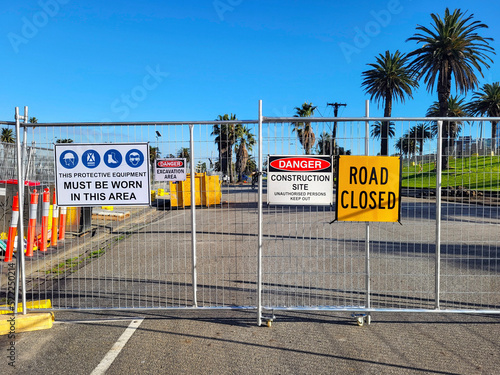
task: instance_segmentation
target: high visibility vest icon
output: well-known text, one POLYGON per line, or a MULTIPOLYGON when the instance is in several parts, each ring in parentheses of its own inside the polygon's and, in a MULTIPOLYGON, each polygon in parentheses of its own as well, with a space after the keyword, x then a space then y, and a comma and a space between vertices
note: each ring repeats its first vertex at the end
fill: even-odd
POLYGON ((6 254, 5 252, 4 262, 11 262, 13 254, 14 244, 16 237, 17 231, 17 227, 19 216, 19 208, 18 193, 13 198, 12 214, 10 227, 9 227, 7 243, 6 254))
POLYGON ((86 162, 87 167, 96 167, 96 158, 94 152, 88 152, 87 154, 87 158, 86 162))

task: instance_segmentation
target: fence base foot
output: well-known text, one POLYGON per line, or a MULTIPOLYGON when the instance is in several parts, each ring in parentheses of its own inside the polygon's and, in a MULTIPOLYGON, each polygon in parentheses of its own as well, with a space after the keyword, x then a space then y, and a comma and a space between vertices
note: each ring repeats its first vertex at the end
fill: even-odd
POLYGON ((371 315, 369 314, 352 314, 351 316, 354 318, 356 318, 356 322, 358 326, 362 326, 366 323, 368 325, 372 324, 371 323, 371 315))

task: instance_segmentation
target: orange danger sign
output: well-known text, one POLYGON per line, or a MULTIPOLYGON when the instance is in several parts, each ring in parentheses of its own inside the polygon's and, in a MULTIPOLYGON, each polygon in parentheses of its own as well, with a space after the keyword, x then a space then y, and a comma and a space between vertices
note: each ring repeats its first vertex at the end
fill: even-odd
POLYGON ((400 222, 401 198, 401 157, 373 156, 339 156, 337 166, 337 196, 336 203, 337 221, 343 221, 400 222))

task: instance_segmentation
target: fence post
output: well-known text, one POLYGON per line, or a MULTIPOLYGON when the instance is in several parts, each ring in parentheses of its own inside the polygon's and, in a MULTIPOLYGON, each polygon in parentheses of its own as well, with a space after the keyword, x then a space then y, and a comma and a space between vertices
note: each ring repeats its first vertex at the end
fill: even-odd
MULTIPOLYGON (((23 131, 23 140, 22 155, 23 177, 23 182, 27 180, 28 180, 29 159, 27 145, 27 126, 24 126, 23 131)), ((29 107, 25 106, 24 123, 28 123, 28 108, 29 107)))
POLYGON ((443 121, 437 121, 438 135, 437 144, 436 167, 436 222, 435 265, 435 309, 440 310, 440 258, 441 236, 441 201, 442 179, 441 172, 442 174, 442 131, 443 121))
MULTIPOLYGON (((366 222, 366 239, 365 243, 366 249, 365 265, 366 275, 365 283, 366 287, 366 307, 368 310, 371 306, 371 301, 370 296, 371 292, 370 275, 370 222, 366 222)), ((369 157, 369 121, 365 121, 365 155, 369 157)), ((366 100, 365 105, 365 115, 368 119, 369 115, 369 100, 366 100)))
POLYGON ((193 295, 193 306, 198 308, 197 299, 197 263, 196 240, 196 200, 195 179, 194 152, 194 125, 189 123, 190 137, 190 174, 191 178, 190 182, 191 196, 191 229, 192 251, 192 273, 193 295))
POLYGON ((260 327, 262 323, 262 247, 263 241, 262 228, 263 210, 262 203, 263 205, 262 192, 262 167, 263 163, 262 156, 262 146, 263 142, 262 137, 262 124, 263 120, 262 113, 262 100, 259 100, 258 107, 258 174, 259 178, 258 179, 258 264, 257 297, 257 308, 258 312, 257 323, 260 327))
MULTIPOLYGON (((24 178, 22 164, 24 159, 21 147, 21 135, 20 124, 19 107, 15 107, 16 133, 16 142, 17 164, 18 190, 19 208, 20 206, 18 222, 18 243, 16 261, 16 283, 15 287, 16 291, 15 302, 15 311, 17 314, 17 310, 19 291, 20 287, 22 290, 22 314, 26 315, 26 284, 25 269, 24 246, 24 229, 23 224, 24 194, 24 178), (21 278, 21 285, 19 285, 19 275, 21 278)), ((28 112, 28 107, 24 106, 24 122, 27 122, 28 112)))

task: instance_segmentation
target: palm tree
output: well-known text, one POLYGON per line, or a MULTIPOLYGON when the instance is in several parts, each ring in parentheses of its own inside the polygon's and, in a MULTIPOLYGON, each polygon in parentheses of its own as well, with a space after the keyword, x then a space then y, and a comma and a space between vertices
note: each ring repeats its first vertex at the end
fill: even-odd
MULTIPOLYGON (((500 117, 500 82, 495 82, 492 84, 484 84, 480 92, 475 92, 470 103, 466 107, 472 115, 478 115, 482 116, 486 115, 490 117, 500 117)), ((497 125, 497 121, 491 121, 491 127, 492 151, 496 152, 497 125)))
POLYGON ((150 145, 149 148, 149 154, 150 168, 151 178, 151 182, 154 181, 154 177, 155 165, 156 160, 160 158, 160 154, 161 154, 158 147, 154 147, 150 145))
POLYGON ((56 143, 72 143, 75 142, 71 139, 58 139, 57 138, 56 143))
POLYGON ((35 117, 31 117, 29 120, 30 123, 38 123, 38 119, 35 117))
POLYGON ((400 154, 407 155, 411 156, 416 153, 416 141, 413 139, 407 134, 406 134, 399 138, 395 145, 395 147, 399 152, 400 154))
POLYGON ((249 151, 252 151, 254 144, 255 146, 256 141, 253 135, 248 127, 240 124, 237 124, 235 128, 235 133, 237 141, 236 152, 236 171, 238 175, 238 182, 242 181, 244 172, 249 158, 249 151))
POLYGON ((317 144, 318 155, 332 155, 332 135, 324 131, 320 136, 318 141, 317 144))
POLYGON ((394 146, 399 153, 400 154, 404 154, 403 149, 404 149, 403 144, 404 137, 400 137, 402 138, 399 138, 397 142, 396 142, 394 146))
MULTIPOLYGON (((383 125, 382 121, 378 121, 371 125, 371 130, 370 134, 372 138, 379 139, 380 139, 383 125)), ((393 138, 395 135, 395 123, 391 121, 388 128, 387 134, 388 138, 393 138)))
POLYGON ((161 153, 160 152, 158 147, 149 146, 150 165, 153 166, 155 162, 155 160, 159 158, 161 153))
MULTIPOLYGON (((309 155, 311 150, 314 145, 315 141, 315 136, 311 122, 294 122, 292 124, 293 128, 292 132, 296 132, 300 143, 304 148, 306 155, 309 155)), ((304 102, 301 107, 295 107, 296 113, 293 117, 312 117, 317 107, 310 103, 304 102)))
MULTIPOLYGON (((417 75, 418 79, 424 78, 428 91, 432 92, 436 84, 437 88, 439 108, 438 117, 445 117, 448 112, 448 104, 451 93, 451 85, 453 80, 457 90, 461 94, 465 94, 470 90, 477 88, 478 82, 475 72, 476 70, 482 77, 482 67, 489 68, 488 61, 493 62, 488 54, 495 52, 488 42, 493 38, 483 38, 477 32, 481 29, 489 27, 478 21, 473 21, 473 14, 469 15, 456 8, 451 14, 447 7, 443 18, 435 14, 430 14, 433 21, 430 28, 420 25, 415 28, 419 31, 406 41, 413 41, 423 45, 407 55, 414 58, 410 65, 417 75)), ((448 169, 448 157, 443 153, 443 168, 448 169)), ((443 150, 448 147, 447 140, 443 137, 443 150)))
POLYGON ((336 155, 351 155, 351 150, 349 149, 350 150, 346 150, 344 149, 346 148, 342 147, 337 146, 336 149, 336 155))
MULTIPOLYGON (((235 123, 231 123, 227 124, 214 124, 211 135, 215 136, 215 142, 218 148, 219 156, 219 164, 222 173, 230 177, 230 183, 234 181, 232 166, 232 160, 233 146, 236 142, 235 127, 236 127, 235 123)), ((218 115, 217 121, 237 121, 236 115, 232 114, 231 115, 225 114, 223 115, 218 115)))
POLYGON ((332 164, 334 169, 338 168, 337 167, 337 160, 336 156, 343 155, 351 155, 351 150, 347 150, 343 147, 339 146, 333 142, 333 138, 332 135, 324 131, 320 136, 317 145, 317 155, 332 155, 333 157, 332 164), (332 145, 334 147, 334 151, 332 154, 332 145))
POLYGON ((249 159, 248 159, 244 173, 248 175, 257 170, 257 167, 256 162, 254 157, 249 157, 249 159))
POLYGON ((187 147, 183 147, 178 151, 177 156, 178 158, 182 158, 186 159, 186 163, 189 167, 190 165, 190 149, 187 147))
MULTIPOLYGON (((13 130, 8 128, 2 128, 0 137, 0 141, 3 143, 11 143, 9 144, 15 143, 15 138, 13 130)), ((13 145, 12 147, 2 144, 2 155, 1 159, 4 161, 9 158, 14 156, 13 155, 14 149, 13 145)))
MULTIPOLYGON (((400 100, 403 104, 406 96, 412 97, 412 90, 418 86, 418 82, 414 79, 414 75, 407 65, 408 57, 397 50, 393 55, 387 50, 384 55, 380 54, 376 59, 376 63, 367 64, 373 68, 362 73, 364 80, 361 85, 365 90, 367 94, 370 94, 372 100, 384 103, 384 117, 391 117, 393 100, 400 100)), ((381 129, 381 155, 388 155, 389 121, 383 121, 381 129)))
MULTIPOLYGON (((456 138, 461 131, 462 121, 444 121, 442 129, 442 152, 443 150, 442 165, 442 169, 448 169, 448 157, 451 151, 447 148, 453 149, 456 138)), ((466 105, 464 102, 464 98, 458 98, 458 96, 452 96, 448 98, 447 109, 444 116, 440 115, 440 102, 434 102, 427 111, 426 116, 429 117, 464 117, 468 116, 466 105)), ((437 136, 438 132, 437 123, 433 122, 431 126, 431 132, 432 136, 437 136)))
POLYGON ((6 128, 2 128, 2 129, 0 137, 0 141, 6 143, 15 143, 15 137, 12 129, 6 128))
POLYGON ((197 165, 196 166, 196 172, 199 173, 205 173, 207 171, 207 167, 206 162, 199 161, 197 165))
POLYGON ((420 156, 422 156, 424 147, 423 147, 425 140, 433 138, 429 125, 424 123, 420 123, 410 129, 409 132, 409 136, 412 140, 413 138, 419 146, 420 156))

